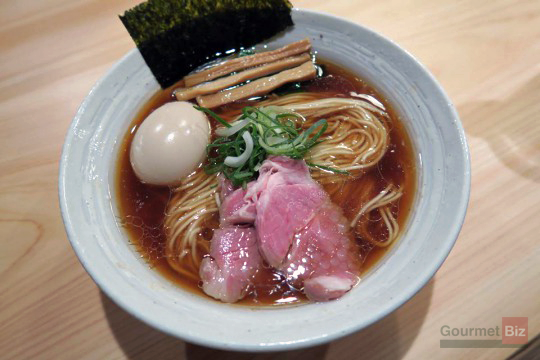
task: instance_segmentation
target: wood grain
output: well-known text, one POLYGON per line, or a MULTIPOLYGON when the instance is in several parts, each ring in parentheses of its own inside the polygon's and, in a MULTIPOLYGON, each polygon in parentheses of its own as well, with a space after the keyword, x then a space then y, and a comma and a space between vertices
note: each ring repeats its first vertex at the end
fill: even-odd
POLYGON ((323 346, 300 351, 256 355, 224 352, 184 343, 146 326, 123 311, 99 291, 77 260, 65 236, 57 200, 57 171, 63 138, 76 109, 95 81, 133 45, 116 15, 138 2, 129 0, 4 0, 0 4, 0 223, 0 359, 15 359, 379 359, 503 359, 518 349, 440 349, 440 327, 500 327, 502 316, 525 316, 529 318, 529 339, 540 333, 540 124, 540 2, 501 0, 454 1, 446 0, 393 0, 380 2, 360 0, 296 0, 295 6, 331 13, 367 26, 393 39, 420 59, 437 77, 457 106, 467 133, 472 156, 472 193, 466 221, 456 246, 433 280, 407 304, 368 329, 323 346))

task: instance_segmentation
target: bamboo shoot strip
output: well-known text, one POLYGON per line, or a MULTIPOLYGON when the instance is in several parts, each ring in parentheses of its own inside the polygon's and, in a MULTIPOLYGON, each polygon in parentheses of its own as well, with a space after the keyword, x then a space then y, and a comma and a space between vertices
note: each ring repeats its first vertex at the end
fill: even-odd
POLYGON ((245 85, 229 90, 222 91, 215 94, 200 96, 196 98, 198 105, 208 108, 213 108, 235 101, 251 97, 265 94, 289 82, 310 80, 316 77, 316 69, 311 61, 308 61, 299 66, 268 77, 264 77, 251 82, 245 85))
POLYGON ((240 84, 249 80, 255 79, 287 69, 297 66, 310 60, 309 52, 304 54, 280 60, 243 71, 236 74, 225 77, 209 82, 204 83, 190 88, 180 88, 174 91, 177 100, 182 101, 189 100, 197 96, 202 95, 212 94, 224 89, 240 84))
POLYGON ((232 72, 243 70, 252 67, 271 62, 309 51, 311 48, 311 41, 307 38, 297 42, 289 44, 281 48, 272 51, 262 52, 229 60, 210 68, 184 77, 185 85, 187 88, 231 73, 232 72))

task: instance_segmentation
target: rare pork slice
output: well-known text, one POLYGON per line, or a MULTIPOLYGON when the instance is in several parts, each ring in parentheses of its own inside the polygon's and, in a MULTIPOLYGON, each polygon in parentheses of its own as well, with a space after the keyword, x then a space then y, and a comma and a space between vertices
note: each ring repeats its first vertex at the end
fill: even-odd
POLYGON ((254 203, 245 199, 246 190, 240 188, 233 191, 223 199, 220 208, 220 222, 222 226, 227 225, 242 225, 246 226, 248 225, 252 226, 254 224, 256 216, 256 208, 254 203))
POLYGON ((348 222, 339 207, 332 203, 327 193, 312 178, 304 161, 278 156, 267 159, 261 167, 258 180, 248 188, 245 199, 256 203, 256 226, 261 254, 268 263, 286 276, 290 285, 299 289, 303 289, 308 298, 315 301, 326 301, 340 297, 348 291, 357 283, 360 266, 360 257, 359 248, 352 237, 348 222))
POLYGON ((210 252, 209 256, 204 258, 201 264, 199 272, 202 282, 203 292, 221 301, 231 303, 242 299, 248 291, 256 275, 262 264, 262 260, 257 244, 257 234, 253 224, 255 218, 254 205, 244 202, 245 189, 234 189, 232 185, 228 180, 220 178, 220 198, 221 202, 220 213, 220 228, 215 230, 211 241, 210 252))
POLYGON ((207 294, 225 302, 235 302, 244 297, 262 266, 263 260, 285 276, 291 286, 303 291, 312 301, 327 301, 341 297, 357 283, 360 266, 360 254, 358 246, 352 236, 349 223, 338 206, 332 203, 328 195, 320 185, 313 180, 304 161, 281 156, 271 156, 260 166, 258 179, 248 184, 247 189, 234 189, 228 180, 221 178, 220 228, 215 231, 211 244, 210 255, 201 262, 200 275, 203 282, 203 289, 207 294))
POLYGON ((253 280, 261 265, 262 261, 257 246, 257 235, 255 229, 251 227, 246 228, 235 226, 216 229, 211 241, 210 256, 204 258, 201 264, 199 273, 203 283, 202 287, 204 292, 209 295, 224 302, 233 303, 243 298, 247 292, 253 280))
POLYGON ((287 278, 290 285, 297 288, 302 288, 309 299, 315 301, 326 301, 338 298, 350 290, 358 281, 358 275, 360 268, 360 255, 358 246, 351 237, 349 223, 343 215, 340 209, 330 201, 326 201, 321 205, 305 227, 300 231, 296 233, 290 250, 285 261, 280 268, 287 278))

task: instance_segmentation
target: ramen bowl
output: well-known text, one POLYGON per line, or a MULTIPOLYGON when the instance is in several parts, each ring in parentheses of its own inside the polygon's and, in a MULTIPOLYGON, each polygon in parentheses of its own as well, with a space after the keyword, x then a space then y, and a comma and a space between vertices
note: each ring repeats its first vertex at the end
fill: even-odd
POLYGON ((95 85, 80 107, 67 134, 60 163, 59 186, 60 205, 68 237, 83 266, 101 289, 122 308, 144 322, 166 333, 200 345, 231 350, 251 351, 284 350, 317 345, 357 331, 381 319, 407 301, 430 280, 449 253, 458 235, 465 215, 470 190, 470 164, 465 135, 454 107, 440 86, 428 71, 409 54, 391 41, 357 24, 335 17, 315 12, 295 9, 292 14, 295 26, 266 43, 271 47, 277 47, 309 36, 318 55, 359 75, 375 87, 388 101, 400 116, 413 144, 417 171, 416 193, 409 219, 397 242, 348 294, 335 301, 273 308, 229 305, 199 295, 176 286, 150 267, 129 243, 127 234, 118 221, 117 194, 114 186, 119 148, 130 123, 144 104, 158 91, 159 86, 136 49, 128 53, 95 85))

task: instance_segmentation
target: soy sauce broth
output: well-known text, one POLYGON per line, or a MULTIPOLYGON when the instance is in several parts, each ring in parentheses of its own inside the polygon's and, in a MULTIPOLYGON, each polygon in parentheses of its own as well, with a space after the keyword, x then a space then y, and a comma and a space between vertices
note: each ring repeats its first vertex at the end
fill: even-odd
MULTIPOLYGON (((155 94, 148 103, 144 105, 132 122, 122 141, 118 157, 116 172, 116 189, 120 221, 124 226, 129 239, 149 266, 180 287, 205 296, 198 282, 181 276, 169 265, 164 255, 166 237, 163 227, 166 207, 171 196, 171 190, 166 187, 157 187, 141 183, 132 170, 129 159, 130 145, 137 128, 151 112, 167 102, 174 101, 173 92, 176 85, 155 94)), ((346 217, 350 220, 356 215, 352 210, 362 207, 362 190, 369 181, 376 192, 382 191, 389 180, 403 189, 403 195, 393 208, 401 233, 406 225, 415 193, 416 174, 414 157, 412 145, 400 119, 388 103, 374 88, 358 77, 337 65, 319 60, 325 69, 325 76, 302 84, 302 90, 313 92, 321 92, 350 97, 350 93, 370 95, 384 105, 390 117, 389 132, 390 144, 385 155, 376 166, 369 169, 359 178, 348 183, 344 190, 334 195, 331 199, 342 208, 346 217)), ((270 305, 299 304, 307 301, 306 297, 299 291, 289 287, 283 276, 266 266, 257 275, 255 281, 256 285, 246 297, 237 303, 243 305, 270 305)), ((363 264, 360 277, 376 264, 393 245, 385 248, 376 246, 357 236, 356 240, 360 246, 363 264)), ((382 239, 386 236, 384 228, 374 222, 369 228, 369 233, 376 239, 382 239)), ((218 221, 217 216, 208 224, 209 230, 217 227, 218 221)), ((229 106, 235 109, 248 103, 239 103, 229 106)), ((217 125, 211 120, 212 128, 217 125)), ((221 109, 226 112, 227 108, 221 109)))

